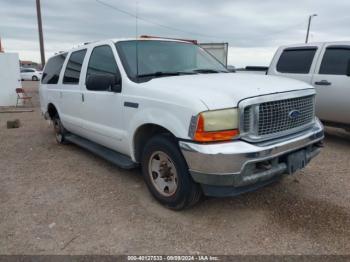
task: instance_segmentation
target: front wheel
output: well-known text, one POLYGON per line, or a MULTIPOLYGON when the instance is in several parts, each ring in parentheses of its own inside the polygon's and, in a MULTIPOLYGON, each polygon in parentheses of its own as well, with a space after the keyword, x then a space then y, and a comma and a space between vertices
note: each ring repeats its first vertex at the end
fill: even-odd
POLYGON ((38 77, 36 76, 32 76, 32 81, 38 81, 38 77))
POLYGON ((157 135, 148 142, 145 147, 142 158, 142 169, 144 178, 149 189, 153 196, 162 204, 172 209, 180 210, 195 204, 200 200, 202 194, 200 186, 193 181, 189 173, 187 164, 176 144, 172 139, 162 135, 157 135))

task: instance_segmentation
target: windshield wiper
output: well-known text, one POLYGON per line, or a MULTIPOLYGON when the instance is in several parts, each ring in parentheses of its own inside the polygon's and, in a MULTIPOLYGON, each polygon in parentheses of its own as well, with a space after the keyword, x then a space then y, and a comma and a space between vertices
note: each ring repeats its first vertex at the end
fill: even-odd
POLYGON ((200 73, 227 73, 227 72, 222 70, 208 69, 194 69, 193 72, 200 73))
POLYGON ((166 72, 159 71, 151 73, 143 74, 138 75, 138 77, 155 77, 170 76, 187 75, 191 74, 195 74, 195 72, 180 72, 182 71, 174 72, 166 72))

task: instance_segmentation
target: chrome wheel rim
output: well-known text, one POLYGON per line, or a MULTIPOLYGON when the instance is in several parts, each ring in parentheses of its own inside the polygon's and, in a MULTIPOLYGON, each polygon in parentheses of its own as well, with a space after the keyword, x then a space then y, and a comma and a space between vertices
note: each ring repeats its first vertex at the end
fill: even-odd
POLYGON ((160 151, 156 151, 151 155, 148 168, 150 179, 155 189, 162 195, 168 197, 173 195, 176 193, 178 186, 178 177, 176 169, 174 164, 170 157, 165 153, 160 151))

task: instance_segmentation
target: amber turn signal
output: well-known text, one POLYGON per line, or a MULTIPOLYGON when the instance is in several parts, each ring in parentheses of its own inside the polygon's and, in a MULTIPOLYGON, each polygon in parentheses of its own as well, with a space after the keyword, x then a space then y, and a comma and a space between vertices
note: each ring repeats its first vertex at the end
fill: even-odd
POLYGON ((224 141, 231 140, 235 137, 239 135, 239 130, 237 129, 228 130, 212 131, 205 131, 205 119, 203 115, 199 113, 198 119, 196 131, 195 131, 193 139, 196 141, 201 142, 207 142, 224 141))

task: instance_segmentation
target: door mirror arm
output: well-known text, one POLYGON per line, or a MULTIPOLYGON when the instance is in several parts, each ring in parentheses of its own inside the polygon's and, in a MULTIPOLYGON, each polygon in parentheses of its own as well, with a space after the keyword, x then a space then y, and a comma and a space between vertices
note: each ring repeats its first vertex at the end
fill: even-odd
POLYGON ((122 75, 118 74, 113 77, 113 82, 111 83, 110 90, 111 92, 120 93, 122 88, 122 81, 121 76, 122 75))
POLYGON ((350 77, 350 60, 349 58, 347 65, 346 75, 350 77))
POLYGON ((110 91, 113 92, 117 93, 121 93, 122 87, 121 83, 116 83, 118 84, 114 84, 110 86, 110 91))

